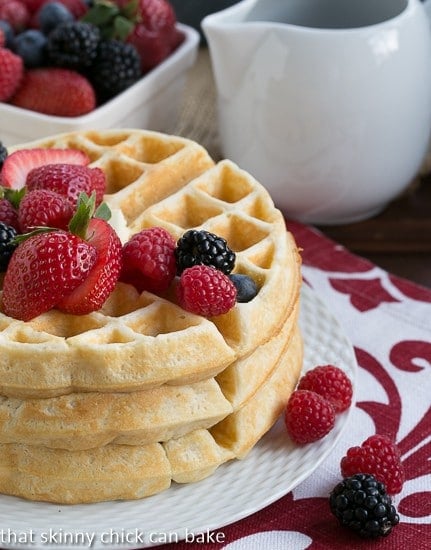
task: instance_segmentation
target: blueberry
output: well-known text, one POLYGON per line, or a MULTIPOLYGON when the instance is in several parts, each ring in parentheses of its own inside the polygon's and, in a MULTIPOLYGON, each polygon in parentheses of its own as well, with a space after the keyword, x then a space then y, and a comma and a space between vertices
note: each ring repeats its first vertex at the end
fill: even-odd
POLYGON ((62 23, 70 22, 75 20, 74 16, 66 6, 58 2, 50 2, 41 6, 38 16, 39 26, 42 32, 47 35, 55 28, 62 23))
POLYGON ((258 289, 257 285, 253 279, 246 275, 240 274, 231 274, 230 278, 237 290, 237 302, 248 302, 252 300, 258 293, 258 289))
POLYGON ((25 66, 28 68, 40 67, 44 62, 44 52, 47 39, 43 33, 35 29, 28 29, 16 35, 13 44, 13 49, 17 55, 21 57, 25 66))
POLYGON ((5 45, 7 48, 11 48, 13 41, 15 33, 12 27, 8 22, 4 20, 0 20, 0 28, 3 32, 5 37, 5 45))

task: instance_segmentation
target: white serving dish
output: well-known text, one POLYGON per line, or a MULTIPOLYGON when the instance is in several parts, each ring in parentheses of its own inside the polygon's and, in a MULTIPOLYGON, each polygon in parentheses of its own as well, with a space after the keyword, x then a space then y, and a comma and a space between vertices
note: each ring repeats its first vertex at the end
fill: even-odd
POLYGON ((78 117, 60 117, 42 114, 10 105, 6 103, 0 103, 0 140, 6 147, 60 133, 78 130, 132 127, 168 132, 172 130, 177 119, 188 71, 195 62, 199 43, 199 33, 191 27, 177 23, 178 28, 186 35, 183 43, 166 59, 132 86, 92 112, 78 117))

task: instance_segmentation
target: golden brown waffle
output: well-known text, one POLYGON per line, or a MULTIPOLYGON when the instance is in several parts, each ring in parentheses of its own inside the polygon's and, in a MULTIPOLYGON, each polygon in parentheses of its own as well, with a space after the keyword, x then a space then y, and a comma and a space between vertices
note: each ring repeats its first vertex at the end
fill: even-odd
POLYGON ((296 314, 285 323, 279 334, 247 356, 234 362, 215 379, 209 378, 193 384, 178 386, 165 384, 151 389, 134 392, 102 392, 74 393, 57 397, 23 399, 0 396, 0 443, 19 443, 71 450, 84 450, 108 444, 144 445, 149 443, 164 442, 201 428, 210 428, 241 407, 249 400, 271 375, 277 366, 282 354, 290 344, 296 328, 296 314))
POLYGON ((220 372, 235 359, 245 355, 277 333, 297 303, 300 285, 300 259, 293 238, 286 232, 282 215, 275 207, 266 190, 248 174, 227 160, 215 165, 201 146, 187 139, 139 130, 107 130, 70 133, 27 144, 23 147, 73 147, 85 151, 92 160, 92 165, 103 169, 107 177, 107 202, 114 208, 121 208, 132 233, 152 225, 165 226, 176 238, 191 227, 208 229, 225 238, 237 256, 235 271, 252 276, 260 287, 257 297, 249 303, 239 304, 228 313, 209 320, 189 314, 157 296, 145 292, 138 300, 119 289, 103 310, 77 319, 52 310, 28 323, 18 322, 0 313, 0 390, 5 396, 46 397, 79 391, 133 391, 167 383, 181 384, 200 380, 220 372))
POLYGON ((26 144, 21 147, 69 147, 86 151, 93 165, 101 168, 107 176, 107 200, 117 219, 126 219, 120 233, 125 237, 154 225, 165 227, 176 239, 190 228, 207 230, 225 238, 236 254, 235 272, 250 275, 256 282, 260 291, 249 303, 239 303, 227 314, 208 319, 188 313, 177 305, 171 292, 158 296, 120 283, 101 310, 88 315, 75 316, 52 310, 28 322, 13 320, 0 311, 0 395, 0 492, 32 499, 70 503, 114 499, 142 498, 167 488, 172 480, 191 483, 208 475, 222 463, 245 455, 277 419, 295 384, 302 366, 302 344, 297 324, 301 278, 299 253, 291 235, 286 231, 282 214, 276 209, 267 191, 252 177, 228 160, 215 164, 202 147, 188 139, 140 130, 108 130, 69 133, 26 144))
POLYGON ((302 365, 302 348, 300 335, 296 329, 288 352, 282 355, 273 373, 251 399, 247 401, 241 409, 229 416, 230 426, 226 437, 220 438, 218 433, 199 429, 165 443, 153 443, 141 446, 119 445, 109 445, 81 451, 72 451, 20 444, 0 444, 0 492, 24 497, 28 499, 67 503, 82 503, 111 499, 137 499, 152 495, 169 487, 172 480, 182 483, 194 482, 211 475, 218 466, 237 457, 243 458, 276 420, 294 387, 302 365))

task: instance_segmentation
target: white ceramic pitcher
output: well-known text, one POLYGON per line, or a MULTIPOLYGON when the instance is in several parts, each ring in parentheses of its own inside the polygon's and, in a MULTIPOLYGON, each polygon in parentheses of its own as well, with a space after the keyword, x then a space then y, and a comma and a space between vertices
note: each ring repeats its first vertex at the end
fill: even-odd
POLYGON ((327 224, 345 223, 367 218, 377 213, 409 185, 420 167, 428 148, 431 126, 431 32, 425 9, 429 9, 431 0, 425 6, 417 0, 243 0, 232 7, 206 17, 202 24, 208 43, 217 90, 220 140, 223 154, 254 175, 271 193, 276 204, 289 215, 305 222, 327 224))

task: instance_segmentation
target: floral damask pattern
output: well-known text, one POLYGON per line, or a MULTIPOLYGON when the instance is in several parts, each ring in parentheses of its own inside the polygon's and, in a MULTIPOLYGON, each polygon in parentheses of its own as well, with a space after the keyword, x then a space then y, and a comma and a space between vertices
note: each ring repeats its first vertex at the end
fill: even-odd
POLYGON ((302 250, 304 280, 311 285, 337 318, 354 346, 359 369, 356 391, 356 403, 350 419, 350 425, 330 455, 308 479, 275 503, 243 520, 220 529, 224 536, 224 542, 194 545, 183 542, 175 545, 175 550, 188 550, 192 547, 204 550, 259 550, 266 548, 273 550, 300 550, 307 548, 315 550, 341 550, 349 547, 362 550, 396 550, 403 549, 428 550, 431 546, 431 291, 389 274, 365 260, 354 255, 307 226, 294 222, 288 224, 302 250), (401 520, 389 537, 375 541, 356 539, 339 527, 328 508, 328 493, 340 478, 340 460, 350 446, 359 445, 372 433, 387 434, 399 444, 407 480, 402 492, 394 498, 401 520))

